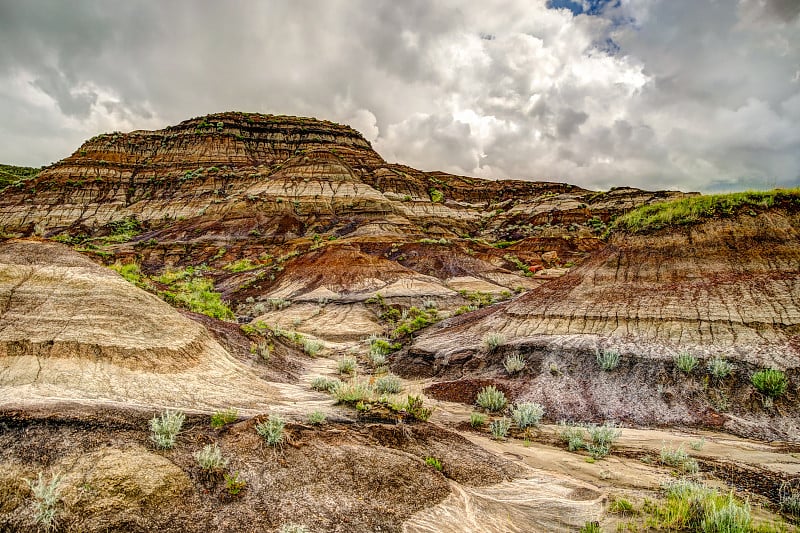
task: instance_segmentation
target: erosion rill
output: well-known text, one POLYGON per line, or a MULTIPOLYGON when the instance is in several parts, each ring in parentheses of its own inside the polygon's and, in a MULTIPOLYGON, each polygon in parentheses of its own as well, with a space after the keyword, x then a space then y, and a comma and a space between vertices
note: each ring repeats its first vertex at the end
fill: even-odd
POLYGON ((718 505, 742 514, 748 499, 756 531, 779 531, 800 514, 800 448, 800 190, 715 197, 620 188, 601 193, 549 181, 493 181, 418 170, 385 161, 350 127, 313 119, 243 113, 222 113, 188 120, 163 130, 98 135, 62 161, 40 170, 3 166, 0 186, 0 531, 55 527, 68 531, 272 531, 303 523, 310 531, 574 531, 597 520, 608 530, 713 528, 718 505), (659 488, 676 475, 690 478, 681 493, 695 503, 676 514, 678 492, 659 488))

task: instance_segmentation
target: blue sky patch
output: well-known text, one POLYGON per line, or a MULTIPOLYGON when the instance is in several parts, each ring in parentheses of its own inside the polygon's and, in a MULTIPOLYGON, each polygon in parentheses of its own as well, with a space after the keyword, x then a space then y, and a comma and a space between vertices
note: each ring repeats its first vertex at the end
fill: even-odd
POLYGON ((603 11, 607 6, 616 7, 620 6, 620 0, 587 0, 583 1, 569 0, 548 0, 547 7, 553 9, 569 9, 575 15, 583 14, 592 15, 601 15, 603 11))

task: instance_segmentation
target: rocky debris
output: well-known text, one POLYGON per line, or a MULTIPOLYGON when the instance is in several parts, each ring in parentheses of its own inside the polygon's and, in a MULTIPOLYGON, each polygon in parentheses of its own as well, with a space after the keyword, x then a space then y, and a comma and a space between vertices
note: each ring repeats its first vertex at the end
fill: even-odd
POLYGON ((63 245, 33 240, 15 240, 0 245, 0 364, 0 405, 6 407, 30 405, 48 401, 108 404, 120 403, 143 406, 169 406, 200 410, 234 406, 245 409, 257 408, 276 396, 273 390, 214 341, 203 326, 184 317, 169 305, 131 284, 109 269, 99 266, 63 245))

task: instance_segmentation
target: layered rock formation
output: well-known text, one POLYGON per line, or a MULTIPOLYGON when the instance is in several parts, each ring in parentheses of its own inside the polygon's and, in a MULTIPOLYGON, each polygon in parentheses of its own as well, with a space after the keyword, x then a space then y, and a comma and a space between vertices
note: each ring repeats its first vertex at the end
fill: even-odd
POLYGON ((99 406, 177 407, 188 410, 210 410, 234 405, 243 409, 261 409, 278 396, 274 390, 225 351, 201 325, 184 317, 166 303, 127 282, 109 269, 99 266, 63 245, 32 240, 16 240, 0 245, 0 383, 0 408, 37 407, 47 403, 83 403, 99 406))
POLYGON ((581 266, 510 303, 461 318, 420 338, 396 367, 410 374, 436 375, 446 379, 495 375, 518 397, 544 402, 554 418, 616 419, 637 423, 723 425, 745 434, 796 439, 800 432, 800 416, 796 409, 800 377, 800 208, 795 200, 790 199, 769 208, 745 208, 728 218, 713 218, 685 226, 644 233, 615 232, 608 245, 581 266), (788 393, 771 408, 761 408, 764 399, 749 383, 751 374, 762 367, 784 370, 790 381, 788 393), (514 351, 527 356, 527 367, 520 378, 508 378, 501 364, 504 357, 514 351), (619 369, 603 373, 595 360, 598 354, 614 350, 622 356, 619 369), (706 367, 714 358, 725 358, 736 367, 729 378, 717 379, 706 367), (700 363, 689 376, 676 369, 673 358, 683 352, 694 355, 700 363), (508 343, 494 352, 487 351, 482 340, 489 334, 501 335, 508 343))
POLYGON ((539 270, 575 263, 600 244, 597 238, 610 218, 633 207, 679 195, 623 189, 598 194, 568 184, 519 181, 491 181, 418 170, 384 161, 354 129, 315 119, 240 113, 222 113, 185 121, 163 130, 99 135, 85 143, 71 156, 43 170, 39 176, 6 190, 0 199, 0 235, 23 236, 35 233, 68 242, 104 261, 136 261, 149 274, 159 274, 165 269, 206 264, 227 301, 242 315, 255 316, 254 306, 268 298, 317 299, 320 291, 358 300, 388 290, 397 298, 416 299, 449 297, 446 304, 456 307, 470 303, 455 292, 462 290, 500 293, 539 285, 528 276, 539 270), (306 290, 290 278, 305 280, 309 253, 318 259, 334 257, 326 276, 345 277, 347 264, 369 264, 374 274, 346 287, 317 280, 306 290), (232 273, 226 268, 245 258, 254 268, 232 273), (389 288, 382 280, 415 279, 389 288), (120 234, 120 227, 126 225, 136 231, 120 234), (322 247, 333 250, 328 255, 315 252, 322 247))

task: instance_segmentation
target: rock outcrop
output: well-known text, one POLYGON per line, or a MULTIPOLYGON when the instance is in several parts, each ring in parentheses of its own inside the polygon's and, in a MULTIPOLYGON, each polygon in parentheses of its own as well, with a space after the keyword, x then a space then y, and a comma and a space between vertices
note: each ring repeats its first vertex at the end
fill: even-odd
POLYGON ((46 403, 66 403, 153 408, 170 407, 191 410, 209 410, 232 406, 247 409, 261 408, 278 395, 221 347, 200 324, 186 318, 158 298, 134 286, 109 269, 99 266, 64 245, 33 240, 13 240, 0 245, 0 407, 7 409, 35 406, 46 403))

